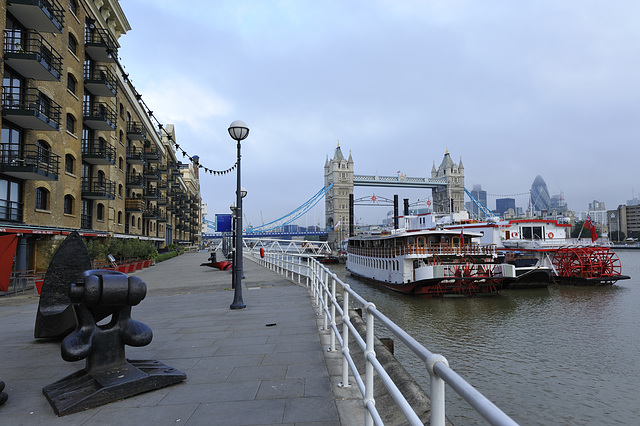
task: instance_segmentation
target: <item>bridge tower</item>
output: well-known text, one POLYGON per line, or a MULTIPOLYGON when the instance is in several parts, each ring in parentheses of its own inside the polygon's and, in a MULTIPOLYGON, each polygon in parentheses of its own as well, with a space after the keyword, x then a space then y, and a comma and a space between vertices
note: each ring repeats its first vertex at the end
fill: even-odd
POLYGON ((453 161, 447 148, 440 166, 436 169, 434 161, 431 173, 432 178, 446 178, 448 186, 432 189, 433 203, 433 209, 434 213, 447 213, 463 211, 464 207, 465 186, 464 185, 464 167, 461 159, 457 166, 453 161))
POLYGON ((349 229, 349 198, 353 193, 354 183, 353 185, 354 166, 352 157, 350 152, 348 159, 344 159, 339 143, 331 160, 327 157, 324 168, 325 186, 326 187, 333 183, 333 187, 325 194, 325 214, 326 218, 325 225, 328 231, 328 243, 332 248, 336 248, 341 240, 348 237, 349 229))

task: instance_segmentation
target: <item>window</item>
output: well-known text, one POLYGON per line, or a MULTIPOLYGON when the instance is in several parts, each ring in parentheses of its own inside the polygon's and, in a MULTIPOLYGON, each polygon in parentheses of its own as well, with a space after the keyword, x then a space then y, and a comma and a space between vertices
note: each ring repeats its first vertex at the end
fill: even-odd
POLYGON ((120 198, 122 198, 123 192, 123 185, 121 184, 119 184, 118 190, 118 194, 120 198))
POLYGON ((75 15, 77 16, 77 4, 76 0, 70 0, 69 3, 69 11, 75 15))
POLYGON ((77 46, 78 44, 76 39, 70 32, 68 40, 68 48, 70 52, 77 56, 77 46))
POLYGON ((97 179, 97 183, 98 187, 103 189, 105 188, 106 180, 106 176, 104 172, 100 170, 101 171, 98 171, 97 179))
POLYGON ((122 170, 123 170, 123 166, 124 162, 122 157, 119 157, 119 163, 118 161, 119 169, 122 170))
POLYGON ((22 203, 19 202, 20 198, 20 191, 21 185, 17 182, 4 179, 0 179, 0 220, 17 221, 22 221, 22 203))
POLYGON ((38 187, 36 190, 36 209, 45 210, 47 210, 48 206, 49 191, 46 188, 42 187, 38 187))
POLYGON ((75 134, 76 120, 74 116, 72 114, 68 113, 66 117, 66 131, 72 134, 75 134))
POLYGON ((96 213, 97 220, 103 221, 104 219, 104 206, 101 202, 100 204, 97 204, 96 213))
POLYGON ((69 215, 73 214, 73 211, 74 197, 68 194, 64 196, 64 214, 68 214, 69 215))
POLYGON ((77 81, 75 77, 70 73, 68 73, 67 76, 67 88, 71 93, 76 94, 77 86, 77 81))
POLYGON ((124 107, 122 103, 121 103, 119 107, 119 112, 120 118, 124 119, 124 107))
POLYGON ((118 211, 117 218, 117 223, 121 225, 122 223, 122 211, 118 211))
POLYGON ((74 174, 75 160, 75 158, 70 154, 66 154, 65 157, 65 170, 67 173, 74 174))
POLYGON ((49 163, 50 155, 50 146, 46 141, 42 140, 38 140, 37 143, 37 160, 45 163, 49 163))
POLYGON ((132 214, 131 219, 131 227, 135 227, 135 218, 132 214))

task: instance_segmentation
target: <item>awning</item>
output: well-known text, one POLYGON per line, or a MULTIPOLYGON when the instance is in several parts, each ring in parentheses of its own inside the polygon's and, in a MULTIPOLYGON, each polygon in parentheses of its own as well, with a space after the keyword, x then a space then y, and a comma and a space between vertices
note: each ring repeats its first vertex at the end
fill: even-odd
POLYGON ((17 244, 17 235, 13 235, 4 235, 0 236, 0 291, 8 292, 9 284, 11 277, 12 267, 15 255, 17 244))

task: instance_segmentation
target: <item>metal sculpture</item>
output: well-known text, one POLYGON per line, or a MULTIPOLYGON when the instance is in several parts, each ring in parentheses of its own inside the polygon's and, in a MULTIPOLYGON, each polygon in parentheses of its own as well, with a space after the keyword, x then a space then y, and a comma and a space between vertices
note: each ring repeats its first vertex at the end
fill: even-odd
POLYGON ((69 297, 78 322, 76 329, 62 340, 61 350, 63 359, 70 362, 86 359, 85 368, 45 387, 43 392, 56 414, 62 416, 105 404, 141 393, 175 384, 186 379, 185 374, 155 360, 127 360, 125 356, 125 346, 145 346, 151 342, 153 334, 148 326, 131 318, 131 307, 140 303, 146 295, 146 284, 137 277, 129 277, 121 272, 101 270, 86 270, 82 278, 69 286, 69 297), (111 321, 105 325, 98 325, 98 321, 111 315, 111 321))
POLYGON ((37 312, 34 333, 34 338, 62 338, 75 329, 76 320, 69 296, 69 283, 76 282, 83 272, 92 268, 92 263, 87 249, 79 233, 74 231, 65 239, 57 250, 52 259, 45 275, 37 312))

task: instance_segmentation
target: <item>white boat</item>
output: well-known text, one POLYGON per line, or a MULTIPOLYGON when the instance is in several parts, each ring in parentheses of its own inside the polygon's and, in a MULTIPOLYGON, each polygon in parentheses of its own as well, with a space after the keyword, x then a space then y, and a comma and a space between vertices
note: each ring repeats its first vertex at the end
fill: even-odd
POLYGON ((346 269, 353 275, 371 280, 392 290, 414 295, 437 296, 495 294, 509 282, 516 279, 515 266, 498 262, 498 255, 495 244, 481 244, 478 239, 483 235, 473 232, 463 232, 445 229, 407 230, 403 229, 384 235, 349 237, 347 250, 346 269))

